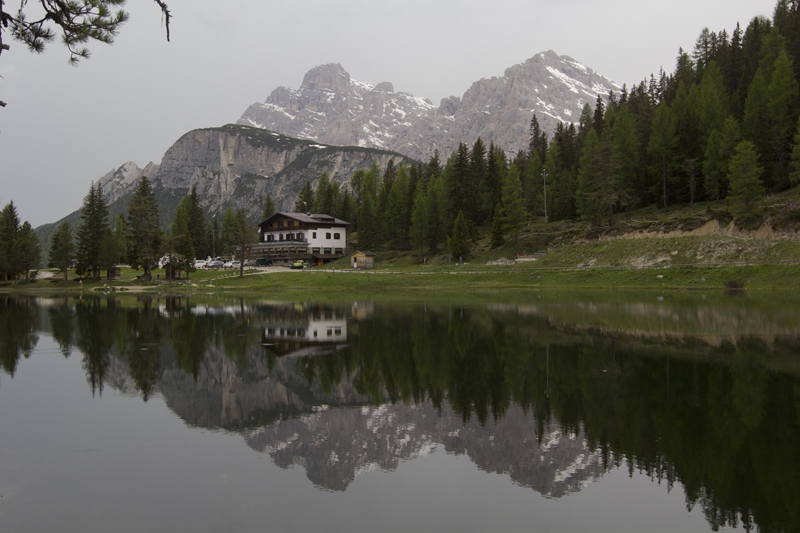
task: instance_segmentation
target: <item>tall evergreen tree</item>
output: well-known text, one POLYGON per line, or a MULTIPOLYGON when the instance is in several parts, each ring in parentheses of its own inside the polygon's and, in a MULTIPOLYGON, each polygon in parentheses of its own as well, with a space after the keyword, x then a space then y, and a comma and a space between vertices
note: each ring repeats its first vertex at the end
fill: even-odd
POLYGON ((49 263, 63 273, 65 282, 69 280, 68 275, 69 270, 74 254, 74 248, 72 236, 72 229, 69 221, 64 221, 58 227, 53 237, 49 254, 49 263))
POLYGON ((731 190, 730 195, 729 211, 735 218, 747 221, 760 213, 763 201, 764 187, 761 177, 763 170, 759 167, 757 151, 754 144, 749 141, 742 141, 737 146, 729 166, 729 181, 731 190))
POLYGON ((712 131, 706 150, 703 163, 704 186, 707 198, 711 200, 718 200, 726 197, 728 189, 728 165, 737 145, 741 140, 741 132, 735 117, 731 116, 726 119, 722 132, 716 130, 712 131))
POLYGON ((96 185, 92 185, 89 192, 85 198, 80 217, 81 221, 77 233, 76 273, 80 275, 91 273, 95 280, 99 280, 101 268, 99 264, 103 236, 108 225, 108 209, 103 196, 101 187, 99 183, 96 185))
POLYGON ((192 243, 192 247, 197 257, 206 257, 211 253, 207 237, 206 217, 197 192, 196 184, 194 184, 190 190, 189 199, 189 206, 187 216, 187 224, 192 243))
POLYGON ((140 180, 133 193, 128 208, 128 260, 131 267, 137 270, 143 269, 142 279, 152 280, 152 270, 157 264, 160 252, 161 240, 161 232, 159 226, 159 215, 156 199, 148 178, 144 175, 140 180))
POLYGON ((518 242, 518 234, 525 222, 527 213, 524 206, 522 195, 522 187, 519 170, 514 163, 512 164, 503 183, 502 196, 503 213, 505 229, 513 234, 515 242, 518 242))
POLYGON ((476 191, 473 185, 471 168, 470 163, 469 151, 467 147, 464 143, 460 143, 458 148, 451 158, 451 163, 446 170, 448 175, 449 202, 451 216, 455 219, 458 213, 462 212, 469 221, 474 223, 474 216, 473 201, 476 195, 476 191))
POLYGON ((186 196, 179 205, 172 222, 169 239, 170 247, 170 263, 172 267, 172 275, 179 269, 189 274, 195 270, 194 264, 196 255, 192 237, 190 232, 189 221, 191 216, 192 204, 190 196, 186 196))
POLYGON ((265 196, 264 204, 262 210, 262 220, 266 220, 276 213, 276 208, 275 203, 273 199, 269 193, 265 196))
POLYGON ((306 182, 301 190, 294 207, 295 212, 300 212, 305 213, 312 211, 314 202, 314 193, 310 182, 306 182))
POLYGON ((15 207, 13 201, 10 201, 3 209, 0 213, 0 273, 5 281, 16 278, 20 271, 18 261, 14 254, 14 247, 20 227, 20 221, 15 207))
POLYGON ((449 251, 453 260, 462 260, 467 257, 470 252, 471 248, 470 226, 466 216, 460 211, 455 218, 452 234, 447 240, 449 251))
POLYGON ((587 135, 580 162, 576 195, 576 204, 578 212, 583 220, 591 222, 595 225, 599 225, 603 212, 603 207, 600 200, 601 190, 601 178, 600 174, 601 162, 601 155, 600 140, 594 128, 587 135))
POLYGON ((647 151, 652 164, 652 174, 658 178, 652 183, 653 190, 659 192, 662 199, 662 207, 666 210, 668 205, 667 184, 672 171, 674 152, 676 142, 674 122, 668 104, 664 100, 657 106, 652 125, 652 129, 647 151))
POLYGON ((26 281, 30 281, 30 270, 40 267, 41 257, 41 252, 38 239, 33 229, 27 220, 20 227, 14 247, 14 254, 21 271, 24 272, 26 281))
POLYGON ((783 47, 775 61, 772 75, 768 90, 768 99, 767 108, 769 113, 772 167, 771 187, 774 191, 790 187, 789 172, 789 162, 791 150, 791 145, 797 124, 800 101, 800 90, 794 76, 791 59, 783 47))

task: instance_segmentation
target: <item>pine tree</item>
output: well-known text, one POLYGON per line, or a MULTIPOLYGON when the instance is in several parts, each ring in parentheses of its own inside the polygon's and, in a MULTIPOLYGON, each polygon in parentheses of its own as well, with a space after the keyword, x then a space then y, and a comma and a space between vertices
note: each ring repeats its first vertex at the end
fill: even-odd
POLYGON ((91 273, 96 281, 100 279, 100 270, 99 259, 101 251, 103 236, 108 225, 108 211, 100 184, 92 185, 89 192, 85 198, 80 217, 81 221, 77 234, 76 272, 80 275, 91 273))
POLYGON ((640 180, 641 173, 639 165, 640 159, 640 151, 634 121, 627 105, 621 105, 613 129, 613 154, 614 164, 619 170, 618 186, 621 191, 620 195, 624 200, 624 205, 635 205, 638 201, 639 192, 644 188, 644 183, 640 180))
POLYGON ((24 272, 26 281, 30 281, 30 270, 40 267, 41 257, 41 253, 38 239, 34 231, 29 222, 25 221, 20 228, 14 247, 14 253, 21 272, 24 272))
POLYGON ((235 244, 236 220, 235 213, 232 207, 229 204, 224 211, 223 216, 221 236, 219 242, 219 248, 223 254, 231 254, 235 244))
POLYGON ((472 176, 468 149, 464 143, 460 143, 458 148, 451 158, 452 163, 446 170, 448 179, 449 201, 451 215, 454 220, 458 213, 461 211, 468 220, 474 221, 474 217, 473 200, 476 196, 476 192, 472 182, 472 176))
POLYGON ((428 224, 428 206, 427 204, 428 196, 423 186, 417 187, 413 205, 411 211, 410 234, 413 249, 417 251, 420 257, 424 257, 428 224))
POLYGON ((527 213, 524 206, 522 195, 522 187, 520 179, 520 173, 515 164, 512 164, 507 174, 503 184, 502 197, 504 224, 507 231, 513 233, 515 242, 518 242, 518 233, 524 224, 527 213))
POLYGON ((588 133, 579 165, 579 171, 576 195, 576 204, 578 213, 583 220, 589 221, 598 226, 604 209, 599 198, 601 194, 600 185, 600 179, 601 156, 600 141, 594 128, 588 133))
POLYGON ((235 219, 235 230, 233 234, 233 238, 236 248, 240 271, 238 276, 243 277, 244 265, 250 245, 257 240, 257 235, 255 227, 247 219, 245 208, 240 208, 236 210, 235 219))
POLYGON ((268 193, 265 198, 263 207, 262 212, 262 220, 266 220, 276 213, 276 208, 275 203, 270 194, 268 193))
POLYGON ((717 130, 721 131, 724 122, 729 113, 729 107, 722 73, 716 61, 711 60, 707 65, 700 85, 698 106, 701 143, 706 143, 712 131, 717 130))
POLYGON ((312 210, 314 202, 314 192, 311 186, 310 182, 306 182, 301 190, 294 207, 295 212, 309 213, 312 210))
POLYGON ((58 269, 63 273, 65 282, 68 282, 68 272, 73 258, 74 248, 72 237, 72 229, 69 221, 64 221, 58 227, 53 237, 49 254, 49 262, 53 267, 58 269))
POLYGON ((210 253, 210 249, 207 237, 206 218, 205 213, 201 205, 199 196, 197 193, 196 184, 192 186, 189 196, 189 206, 187 222, 189 234, 192 241, 192 246, 196 255, 193 257, 207 257, 210 253))
POLYGON ((313 205, 311 212, 316 213, 333 214, 334 209, 331 188, 331 181, 327 173, 323 171, 317 183, 313 205))
POLYGON ((502 246, 505 242, 505 238, 504 236, 506 232, 505 219, 505 214, 502 205, 498 203, 495 207, 494 212, 494 216, 491 227, 490 246, 493 249, 502 246))
POLYGON ((758 163, 758 155, 754 144, 749 141, 742 141, 737 146, 729 166, 729 180, 731 192, 729 198, 729 212, 736 218, 746 222, 760 213, 763 202, 763 196, 765 189, 761 179, 762 171, 758 163))
POLYGON ((101 240, 100 253, 98 257, 98 266, 101 271, 105 270, 107 271, 117 264, 119 258, 119 254, 116 245, 113 232, 110 227, 106 227, 103 233, 101 240))
POLYGON ((118 215, 115 221, 113 232, 114 236, 114 245, 118 255, 117 256, 116 263, 124 263, 127 259, 127 233, 128 233, 125 219, 120 215, 118 215))
POLYGON ((363 251, 370 251, 377 248, 379 244, 379 237, 376 231, 376 226, 374 205, 374 201, 371 195, 366 195, 363 200, 362 204, 359 211, 358 247, 363 251))
POLYGON ((401 250, 409 248, 409 232, 410 214, 406 201, 409 185, 408 167, 402 164, 399 168, 391 190, 388 197, 385 212, 386 227, 385 234, 387 242, 395 249, 401 250))
POLYGON ((159 215, 155 195, 147 177, 143 176, 140 180, 132 195, 128 208, 128 262, 132 268, 145 270, 141 278, 150 281, 152 277, 152 269, 156 266, 160 251, 161 239, 161 232, 159 226, 159 215))
POLYGON ((747 92, 742 123, 742 138, 752 142, 755 146, 760 159, 769 169, 771 159, 769 155, 771 151, 769 112, 769 101, 768 84, 761 68, 755 74, 747 92))
POLYGON ((721 132, 714 130, 709 139, 703 163, 704 186, 707 197, 713 200, 717 200, 727 197, 728 183, 727 179, 729 162, 737 146, 741 140, 741 133, 738 123, 733 116, 727 118, 721 132))
POLYGON ((10 201, 3 209, 0 213, 0 273, 5 281, 8 281, 16 278, 20 271, 17 259, 14 254, 14 247, 20 227, 20 222, 13 201, 10 201))
POLYGON ((599 137, 602 133, 604 125, 605 107, 602 97, 598 94, 596 99, 592 122, 592 126, 599 137))
POLYGON ((659 178, 653 184, 653 188, 656 192, 661 188, 662 206, 666 211, 668 205, 667 188, 667 182, 672 170, 674 151, 676 143, 675 128, 671 112, 667 103, 663 100, 656 109, 652 124, 652 129, 647 151, 652 163, 653 175, 659 178))
POLYGON ((781 50, 775 61, 771 81, 768 88, 768 99, 767 108, 769 113, 772 165, 771 188, 776 191, 790 186, 789 171, 790 148, 795 126, 797 124, 800 101, 800 90, 793 74, 792 63, 785 49, 781 50))
POLYGON ((172 274, 177 269, 190 273, 195 270, 194 265, 196 255, 189 227, 189 221, 191 214, 191 200, 188 196, 184 198, 176 211, 171 227, 170 242, 170 263, 173 267, 172 274))
POLYGON ((460 211, 456 217, 454 222, 452 234, 447 240, 448 248, 453 260, 462 260, 468 256, 471 248, 470 228, 469 223, 465 215, 460 211))

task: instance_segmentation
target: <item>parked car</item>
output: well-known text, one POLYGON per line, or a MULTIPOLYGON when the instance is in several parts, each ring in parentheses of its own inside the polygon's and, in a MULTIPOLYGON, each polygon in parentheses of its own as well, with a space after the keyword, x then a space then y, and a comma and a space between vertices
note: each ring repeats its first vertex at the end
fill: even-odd
POLYGON ((206 265, 206 268, 210 269, 211 268, 223 268, 224 266, 224 262, 220 260, 216 259, 213 259, 215 260, 208 261, 206 265))
POLYGON ((292 269, 301 269, 305 268, 305 264, 304 260, 297 260, 289 267, 292 269))
POLYGON ((197 269, 206 268, 207 262, 206 260, 196 260, 194 264, 194 268, 197 269))
POLYGON ((260 267, 268 266, 272 266, 274 262, 270 259, 266 258, 257 258, 255 261, 255 266, 260 267))

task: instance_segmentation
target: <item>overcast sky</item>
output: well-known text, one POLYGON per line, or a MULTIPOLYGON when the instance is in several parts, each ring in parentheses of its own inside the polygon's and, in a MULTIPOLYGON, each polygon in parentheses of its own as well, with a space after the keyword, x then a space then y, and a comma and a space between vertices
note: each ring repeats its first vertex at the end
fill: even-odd
POLYGON ((470 0, 166 0, 174 16, 171 27, 171 44, 166 42, 159 9, 152 0, 128 0, 130 18, 113 45, 91 44, 92 57, 75 68, 67 65, 68 52, 58 43, 51 44, 43 55, 32 54, 20 44, 4 38, 13 48, 0 56, 0 99, 9 104, 0 110, 0 204, 14 200, 21 218, 35 226, 54 221, 78 208, 92 181, 131 159, 141 167, 152 161, 158 162, 173 142, 188 130, 235 122, 251 102, 263 101, 276 86, 298 87, 306 71, 319 64, 338 62, 357 80, 373 83, 392 81, 395 89, 431 99, 437 105, 442 97, 462 94, 479 78, 502 75, 505 69, 548 49, 570 56, 620 84, 636 83, 661 67, 671 73, 679 46, 690 50, 702 28, 731 31, 739 21, 744 28, 754 15, 771 16, 776 0, 498 0, 478 2, 470 0))

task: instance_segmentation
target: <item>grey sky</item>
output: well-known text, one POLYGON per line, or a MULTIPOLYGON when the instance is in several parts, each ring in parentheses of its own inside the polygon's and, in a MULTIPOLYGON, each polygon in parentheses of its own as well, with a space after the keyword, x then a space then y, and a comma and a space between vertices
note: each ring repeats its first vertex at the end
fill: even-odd
POLYGON ((496 0, 492 2, 419 0, 167 0, 173 14, 172 43, 166 43, 159 9, 151 0, 130 0, 126 8, 132 16, 112 46, 91 44, 92 57, 76 68, 67 65, 68 52, 56 42, 42 55, 31 54, 18 43, 0 57, 0 98, 9 104, 0 111, 0 203, 15 202, 21 218, 36 226, 53 221, 78 208, 92 181, 131 159, 141 167, 160 158, 172 143, 188 130, 234 122, 251 102, 262 101, 278 85, 298 87, 306 71, 321 63, 338 62, 359 82, 392 81, 395 89, 431 99, 437 105, 443 96, 462 95, 472 82, 484 77, 499 76, 508 67, 547 49, 568 55, 619 83, 636 83, 662 66, 671 73, 679 46, 690 50, 703 27, 732 30, 738 20, 744 28, 754 15, 771 16, 776 0, 496 0))

